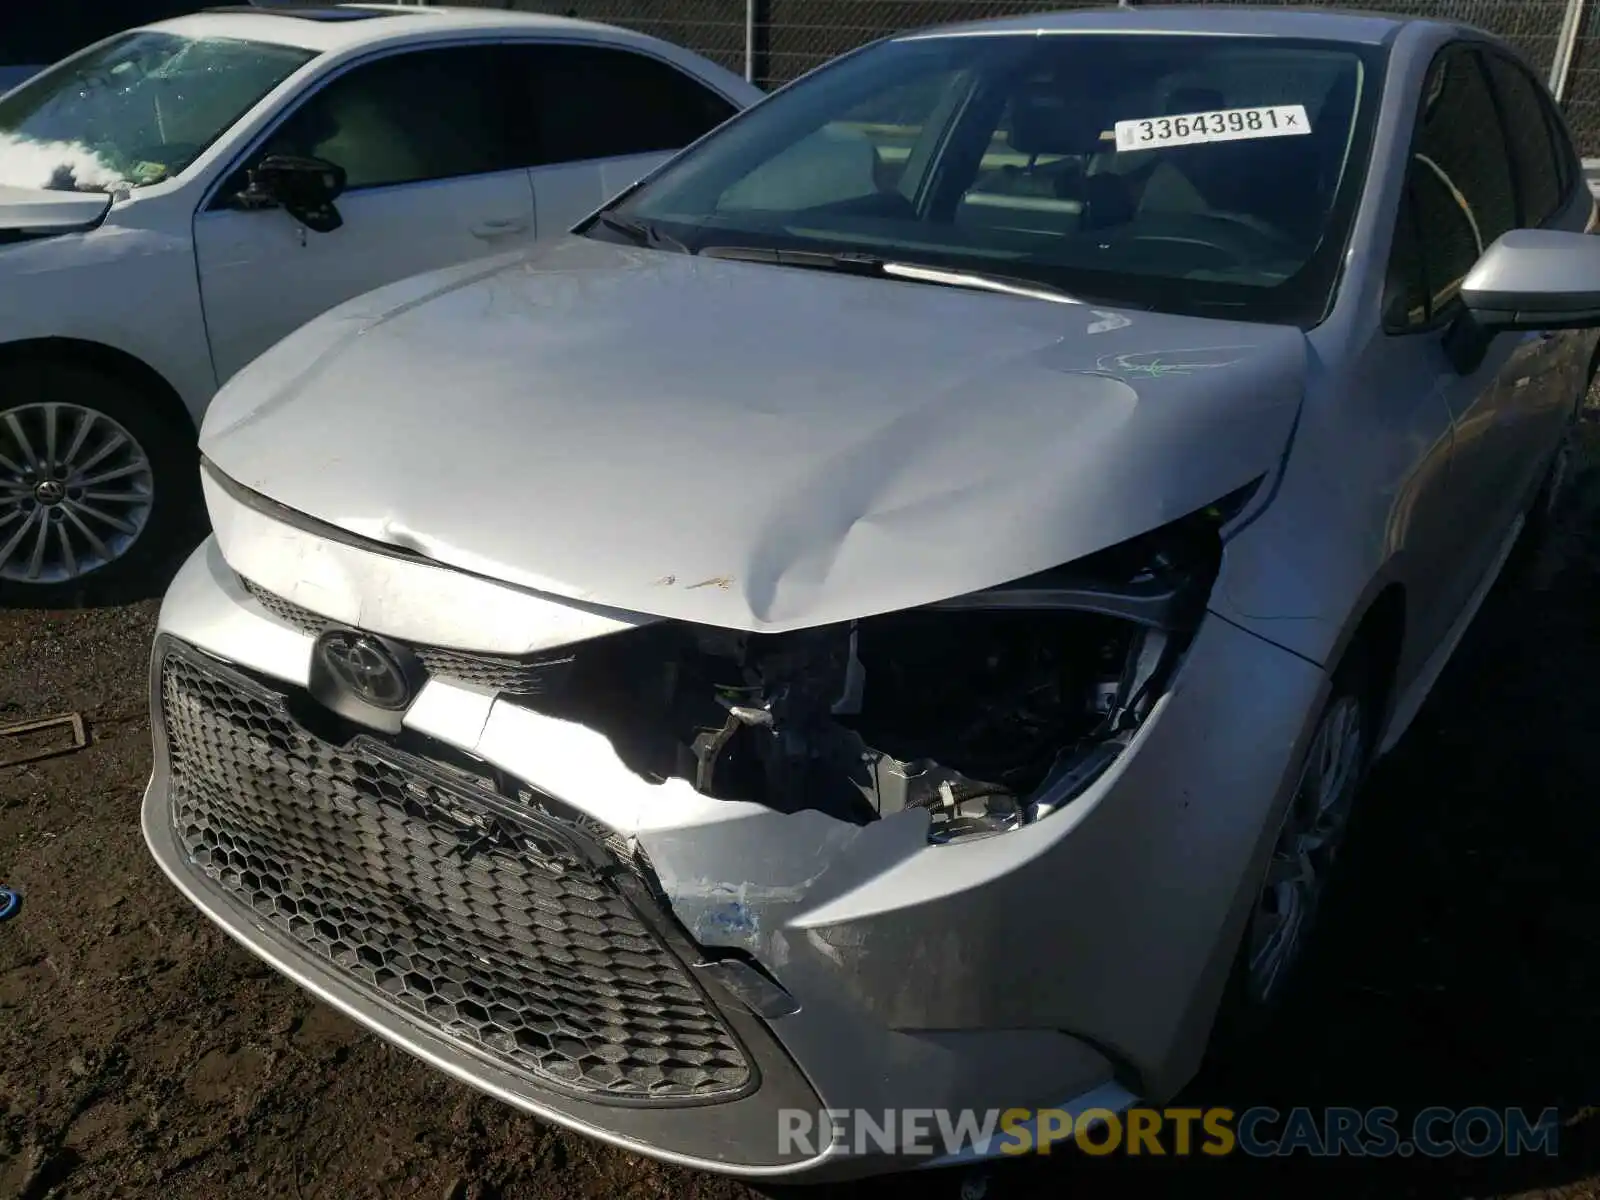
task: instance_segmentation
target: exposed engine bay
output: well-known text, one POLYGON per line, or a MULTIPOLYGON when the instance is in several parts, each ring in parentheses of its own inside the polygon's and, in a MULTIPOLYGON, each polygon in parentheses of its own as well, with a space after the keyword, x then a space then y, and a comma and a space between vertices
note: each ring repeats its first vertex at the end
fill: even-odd
POLYGON ((859 824, 915 807, 929 811, 934 839, 1003 831, 1036 819, 1068 802, 1120 754, 1161 693, 1189 642, 1220 560, 1222 509, 1213 508, 1065 567, 936 605, 797 632, 766 636, 669 621, 578 644, 545 693, 516 701, 603 732, 629 767, 651 781, 680 777, 711 797, 760 803, 787 813, 810 807, 859 824))

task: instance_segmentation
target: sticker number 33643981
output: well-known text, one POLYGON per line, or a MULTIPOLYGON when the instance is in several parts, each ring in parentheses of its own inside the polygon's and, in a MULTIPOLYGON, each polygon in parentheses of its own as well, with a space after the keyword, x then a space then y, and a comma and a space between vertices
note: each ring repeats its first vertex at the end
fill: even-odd
POLYGON ((1118 151, 1160 148, 1170 146, 1307 134, 1311 131, 1309 119, 1303 104, 1232 109, 1120 121, 1113 126, 1118 151))

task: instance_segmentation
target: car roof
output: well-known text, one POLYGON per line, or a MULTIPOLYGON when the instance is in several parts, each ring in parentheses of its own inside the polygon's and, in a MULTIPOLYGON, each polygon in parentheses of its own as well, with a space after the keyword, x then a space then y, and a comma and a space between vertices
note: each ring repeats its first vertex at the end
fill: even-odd
POLYGON ((1298 8, 1200 4, 1192 3, 1048 12, 959 23, 906 32, 896 40, 1017 33, 1042 34, 1120 32, 1250 36, 1270 38, 1301 38, 1375 45, 1387 43, 1406 24, 1426 24, 1455 29, 1466 28, 1449 22, 1380 13, 1322 8, 1298 8))
POLYGON ((467 34, 492 35, 567 34, 635 43, 655 40, 609 25, 547 14, 490 9, 371 4, 331 4, 312 7, 238 4, 212 8, 138 27, 197 37, 223 37, 266 42, 326 53, 390 42, 467 34))

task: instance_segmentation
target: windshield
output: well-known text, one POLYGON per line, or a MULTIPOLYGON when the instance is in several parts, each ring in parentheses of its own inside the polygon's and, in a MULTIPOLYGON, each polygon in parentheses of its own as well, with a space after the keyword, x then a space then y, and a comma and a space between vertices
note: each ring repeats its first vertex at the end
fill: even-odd
POLYGON ((699 252, 715 246, 868 254, 878 258, 1027 280, 1088 299, 1159 310, 1298 324, 1320 321, 1331 299, 1366 158, 1382 60, 1377 49, 1334 43, 1223 36, 1087 34, 923 37, 882 43, 837 62, 749 111, 619 202, 610 221, 590 225, 588 235, 617 239, 622 220, 649 231, 652 245, 699 252))
POLYGON ((0 101, 0 185, 46 189, 108 191, 120 187, 149 185, 179 173, 267 93, 315 55, 310 50, 229 39, 193 39, 155 31, 135 31, 58 64, 0 101))

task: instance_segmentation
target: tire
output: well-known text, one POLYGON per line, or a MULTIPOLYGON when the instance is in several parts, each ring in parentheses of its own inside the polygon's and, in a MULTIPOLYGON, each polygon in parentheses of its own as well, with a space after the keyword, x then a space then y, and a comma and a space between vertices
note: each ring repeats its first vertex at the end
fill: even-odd
POLYGON ((1302 764, 1296 790, 1280 819, 1271 857, 1254 894, 1250 914, 1234 960, 1208 1048, 1207 1060, 1220 1063, 1246 1047, 1261 1031, 1279 1004, 1310 940, 1354 808, 1374 757, 1379 699, 1367 657, 1358 645, 1336 674, 1302 764), (1276 953, 1275 967, 1266 961, 1274 912, 1283 923, 1294 922, 1292 936, 1276 953), (1344 771, 1335 796, 1324 795, 1327 805, 1318 805, 1318 790, 1337 770, 1344 771), (1305 888, 1307 872, 1312 872, 1314 886, 1305 888))
POLYGON ((1536 550, 1548 543, 1560 524, 1561 518, 1570 499, 1578 458, 1578 426, 1575 419, 1568 427, 1526 516, 1522 540, 1524 549, 1536 550))
POLYGON ((41 360, 0 369, 0 597, 8 606, 55 607, 158 595, 173 555, 199 522, 201 511, 195 429, 186 415, 175 421, 157 401, 129 381, 91 366, 41 360))

